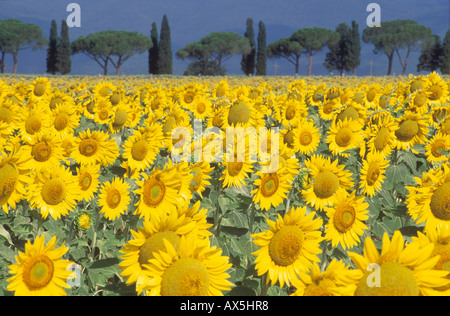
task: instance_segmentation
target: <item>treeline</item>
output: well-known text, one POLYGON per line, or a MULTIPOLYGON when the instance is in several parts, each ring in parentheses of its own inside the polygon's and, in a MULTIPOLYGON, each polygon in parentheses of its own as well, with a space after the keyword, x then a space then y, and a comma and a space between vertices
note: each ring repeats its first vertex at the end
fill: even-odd
MULTIPOLYGON (((439 71, 443 74, 450 74, 450 29, 443 40, 429 28, 411 20, 398 20, 382 22, 381 27, 365 28, 361 35, 358 24, 354 21, 349 24, 341 23, 334 30, 318 27, 298 29, 291 36, 277 40, 267 45, 265 24, 259 20, 257 33, 255 32, 253 19, 247 18, 244 36, 231 32, 213 32, 198 41, 189 44, 174 53, 180 60, 191 60, 183 75, 223 75, 227 72, 224 63, 235 55, 241 55, 241 69, 244 74, 263 76, 267 74, 267 58, 281 58, 292 64, 294 74, 299 75, 300 59, 304 55, 308 61, 307 75, 312 75, 313 58, 317 53, 327 50, 323 65, 331 72, 336 70, 339 74, 350 73, 354 75, 361 62, 361 41, 373 45, 375 54, 384 54, 387 58, 387 74, 391 75, 395 58, 400 64, 405 76, 411 52, 421 50, 416 71, 439 71)), ((116 75, 120 75, 122 65, 136 54, 148 53, 148 74, 173 74, 173 54, 171 46, 171 32, 167 15, 164 14, 159 33, 156 21, 151 24, 150 37, 137 32, 117 31, 104 31, 93 33, 70 42, 68 27, 64 19, 61 23, 61 31, 59 35, 55 19, 51 22, 49 39, 45 38, 39 26, 14 19, 0 20, 0 72, 4 74, 6 67, 5 58, 8 53, 13 57, 13 74, 17 73, 19 52, 25 49, 47 49, 46 70, 48 74, 69 74, 71 70, 71 55, 82 53, 97 63, 107 76, 111 64, 116 71, 116 75)))

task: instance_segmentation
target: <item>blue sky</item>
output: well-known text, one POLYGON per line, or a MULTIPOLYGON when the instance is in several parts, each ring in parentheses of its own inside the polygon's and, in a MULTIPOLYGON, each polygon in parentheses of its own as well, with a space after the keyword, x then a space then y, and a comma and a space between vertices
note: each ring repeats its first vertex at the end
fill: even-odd
MULTIPOLYGON (((316 0, 312 1, 286 0, 168 0, 164 1, 144 0, 74 0, 70 1, 58 0, 0 0, 0 19, 14 18, 40 25, 47 37, 52 19, 59 21, 66 19, 69 14, 65 9, 70 2, 77 2, 81 8, 81 28, 70 28, 71 41, 80 36, 107 29, 116 29, 134 31, 149 35, 152 22, 156 22, 159 29, 163 14, 168 14, 172 35, 172 45, 174 51, 214 31, 233 31, 243 35, 247 17, 253 18, 255 25, 255 34, 257 30, 257 23, 261 20, 265 23, 267 30, 268 42, 282 37, 286 37, 299 28, 317 26, 333 29, 341 22, 351 23, 353 19, 359 24, 361 33, 366 26, 366 19, 369 14, 366 10, 368 4, 375 1, 351 0, 316 0)), ((375 2, 381 6, 381 21, 400 19, 413 19, 430 28, 442 38, 449 27, 449 0, 384 0, 375 2)), ((364 75, 368 74, 370 61, 374 62, 374 74, 384 75, 387 69, 386 56, 373 54, 371 44, 364 44, 361 65, 356 74, 364 75)), ((45 51, 24 51, 19 58, 19 72, 28 73, 44 72, 44 62, 39 62, 45 59, 45 51)), ((100 72, 96 65, 85 57, 76 55, 73 59, 73 74, 95 74, 100 72)), ((146 73, 146 55, 134 56, 123 68, 124 73, 146 73)), ((313 67, 313 74, 328 74, 322 65, 325 53, 316 55, 313 67)), ((239 58, 233 58, 226 63, 229 74, 240 74, 239 58)), ((277 60, 279 74, 292 74, 293 70, 290 64, 282 60, 277 60)), ((188 63, 174 58, 174 74, 181 74, 188 63)), ((415 73, 418 55, 417 51, 411 57, 408 73, 415 73)), ((270 60, 268 66, 268 74, 274 74, 274 60, 270 60)), ((301 74, 306 74, 306 58, 302 57, 301 74)), ((394 71, 400 72, 397 60, 394 66, 394 71)))

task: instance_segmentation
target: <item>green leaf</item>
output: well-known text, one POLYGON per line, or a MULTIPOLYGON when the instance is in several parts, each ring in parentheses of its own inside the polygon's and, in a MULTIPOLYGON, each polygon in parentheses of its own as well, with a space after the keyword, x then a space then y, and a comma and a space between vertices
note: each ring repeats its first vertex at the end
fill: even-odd
POLYGON ((9 232, 5 229, 3 225, 0 225, 0 236, 4 237, 8 242, 8 243, 12 245, 13 243, 9 232))

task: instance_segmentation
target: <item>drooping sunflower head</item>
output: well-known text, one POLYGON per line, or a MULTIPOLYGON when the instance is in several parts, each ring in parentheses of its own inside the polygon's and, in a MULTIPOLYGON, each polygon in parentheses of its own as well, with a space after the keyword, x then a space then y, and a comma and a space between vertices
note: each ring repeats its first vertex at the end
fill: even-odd
POLYGON ((30 88, 29 95, 28 95, 30 99, 42 99, 46 98, 48 94, 52 92, 51 88, 51 83, 48 78, 40 77, 34 80, 31 84, 30 88))
POLYGON ((414 145, 426 142, 426 137, 429 131, 426 119, 421 116, 421 115, 410 112, 406 112, 405 115, 397 120, 397 128, 395 132, 396 140, 395 142, 398 149, 406 150, 414 145))

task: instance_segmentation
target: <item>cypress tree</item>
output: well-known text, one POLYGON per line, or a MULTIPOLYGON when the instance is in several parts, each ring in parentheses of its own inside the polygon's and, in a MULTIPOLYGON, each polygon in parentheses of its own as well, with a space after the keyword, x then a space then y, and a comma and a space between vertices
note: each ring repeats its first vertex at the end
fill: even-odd
POLYGON ((324 65, 327 69, 332 70, 338 70, 341 76, 343 75, 344 71, 352 70, 352 67, 349 66, 351 57, 349 53, 349 49, 351 46, 351 41, 350 39, 351 35, 351 31, 346 23, 340 23, 336 28, 336 32, 340 34, 340 39, 338 43, 330 47, 329 51, 326 55, 326 59, 324 65))
POLYGON ((153 46, 153 47, 149 49, 149 74, 158 74, 158 67, 157 69, 158 61, 158 53, 159 49, 158 44, 158 35, 157 26, 155 22, 152 23, 151 35, 151 39, 153 46))
POLYGON ((352 74, 355 75, 356 71, 356 68, 360 66, 361 60, 360 58, 361 54, 361 42, 359 29, 358 25, 356 21, 352 21, 352 24, 350 33, 348 38, 348 42, 349 46, 347 48, 348 55, 348 59, 347 64, 348 68, 352 70, 352 74))
POLYGON ((69 29, 66 21, 62 19, 61 30, 61 35, 58 41, 57 50, 57 62, 56 67, 58 72, 62 74, 67 74, 71 72, 71 46, 69 38, 69 29))
POLYGON ((172 74, 173 70, 172 69, 172 58, 171 39, 170 28, 168 20, 167 15, 164 15, 162 20, 160 37, 158 55, 158 59, 157 64, 158 74, 172 74))
POLYGON ((253 26, 253 20, 249 17, 247 20, 247 28, 243 38, 245 38, 249 41, 251 50, 249 51, 251 52, 242 56, 241 64, 241 68, 245 75, 253 75, 255 71, 256 46, 255 42, 255 38, 253 26))
POLYGON ((57 59, 57 42, 58 40, 57 25, 55 20, 52 20, 51 25, 49 41, 47 52, 46 68, 46 72, 54 75, 57 71, 56 67, 57 59))
POLYGON ((443 41, 442 48, 441 62, 440 69, 442 74, 450 74, 450 30, 448 30, 443 41))
POLYGON ((257 46, 258 52, 257 50, 256 71, 256 75, 259 76, 265 76, 267 72, 267 53, 266 36, 266 32, 264 23, 260 20, 258 30, 257 46))

